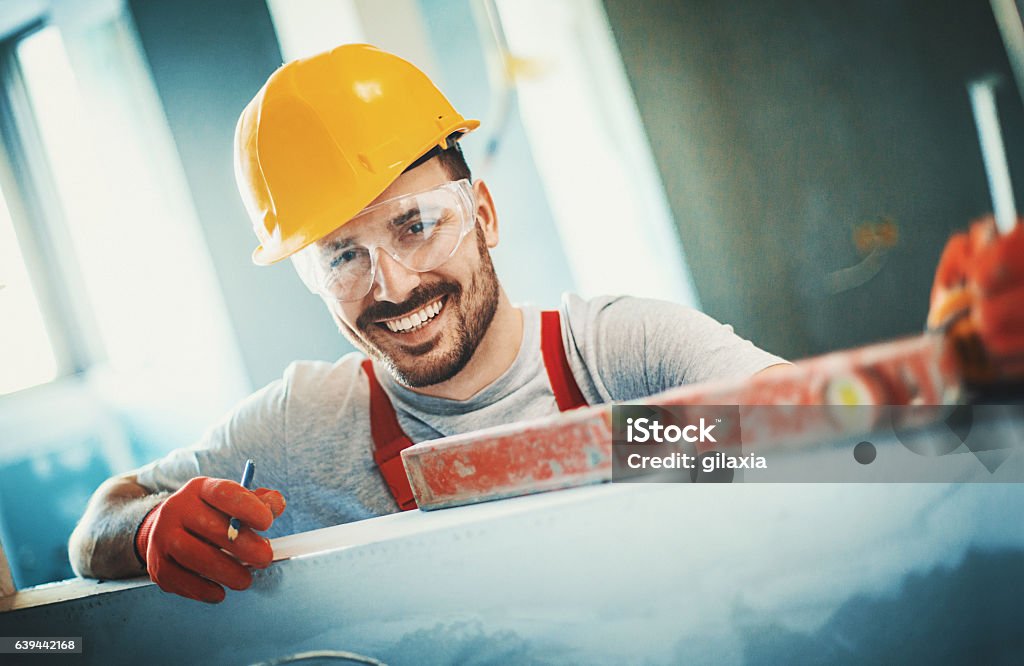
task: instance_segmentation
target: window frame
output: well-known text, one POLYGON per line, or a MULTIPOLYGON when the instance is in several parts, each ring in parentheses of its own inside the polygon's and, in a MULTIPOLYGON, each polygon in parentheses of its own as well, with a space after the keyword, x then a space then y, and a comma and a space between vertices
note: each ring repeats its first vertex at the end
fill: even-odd
POLYGON ((66 220, 44 147, 17 53, 20 43, 52 25, 41 16, 0 38, 0 183, 30 281, 33 287, 57 364, 55 381, 82 374, 105 356, 84 294, 80 289, 77 296, 73 285, 82 284, 80 271, 72 242, 66 227, 66 220))

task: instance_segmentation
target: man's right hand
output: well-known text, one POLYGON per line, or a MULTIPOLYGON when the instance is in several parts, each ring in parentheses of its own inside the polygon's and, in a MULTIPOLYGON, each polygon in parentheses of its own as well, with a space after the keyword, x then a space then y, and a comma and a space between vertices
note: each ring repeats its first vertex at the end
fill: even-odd
POLYGON ((262 488, 250 491, 233 481, 197 476, 154 508, 141 523, 135 538, 135 547, 150 577, 162 590, 209 603, 218 603, 226 597, 223 586, 242 591, 250 586, 253 576, 244 564, 265 569, 272 562, 273 554, 268 540, 256 534, 255 530, 267 530, 284 509, 285 501, 279 492, 262 488), (227 535, 230 517, 237 517, 243 524, 235 541, 229 541, 227 535))

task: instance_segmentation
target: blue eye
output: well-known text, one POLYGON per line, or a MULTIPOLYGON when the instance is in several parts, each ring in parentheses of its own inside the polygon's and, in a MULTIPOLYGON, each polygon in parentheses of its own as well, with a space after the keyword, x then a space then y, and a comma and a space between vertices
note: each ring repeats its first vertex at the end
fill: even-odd
POLYGON ((358 258, 359 252, 355 250, 346 250, 335 257, 335 258, 331 263, 331 267, 335 268, 351 262, 358 258))
POLYGON ((403 235, 407 237, 428 237, 432 235, 440 225, 442 221, 437 219, 429 218, 418 220, 409 224, 404 230, 403 235))

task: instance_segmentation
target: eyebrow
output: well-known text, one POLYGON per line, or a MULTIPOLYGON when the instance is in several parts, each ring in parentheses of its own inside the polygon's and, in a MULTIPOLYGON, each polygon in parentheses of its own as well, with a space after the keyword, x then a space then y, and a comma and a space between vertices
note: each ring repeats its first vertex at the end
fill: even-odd
MULTIPOLYGON (((332 255, 354 243, 354 238, 350 236, 346 236, 331 241, 325 248, 328 254, 332 255)), ((419 216, 421 212, 417 207, 404 213, 394 216, 388 223, 394 227, 400 226, 419 216)))

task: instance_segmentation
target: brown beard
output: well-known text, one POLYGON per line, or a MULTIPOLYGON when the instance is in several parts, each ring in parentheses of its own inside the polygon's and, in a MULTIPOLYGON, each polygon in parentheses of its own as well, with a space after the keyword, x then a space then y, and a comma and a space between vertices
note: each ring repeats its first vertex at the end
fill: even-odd
POLYGON ((378 302, 371 305, 357 318, 356 327, 362 334, 358 342, 363 351, 384 365, 400 384, 413 388, 419 388, 444 382, 459 373, 469 362, 490 326, 497 308, 499 297, 498 281, 482 230, 478 225, 476 234, 480 265, 466 291, 457 283, 448 281, 422 285, 414 290, 403 303, 378 302), (384 335, 389 342, 394 340, 375 322, 415 312, 428 303, 442 296, 446 298, 445 309, 451 313, 454 323, 434 339, 412 347, 403 347, 403 356, 413 357, 402 365, 374 343, 374 339, 384 335), (436 359, 424 358, 448 335, 455 337, 450 348, 436 359))

